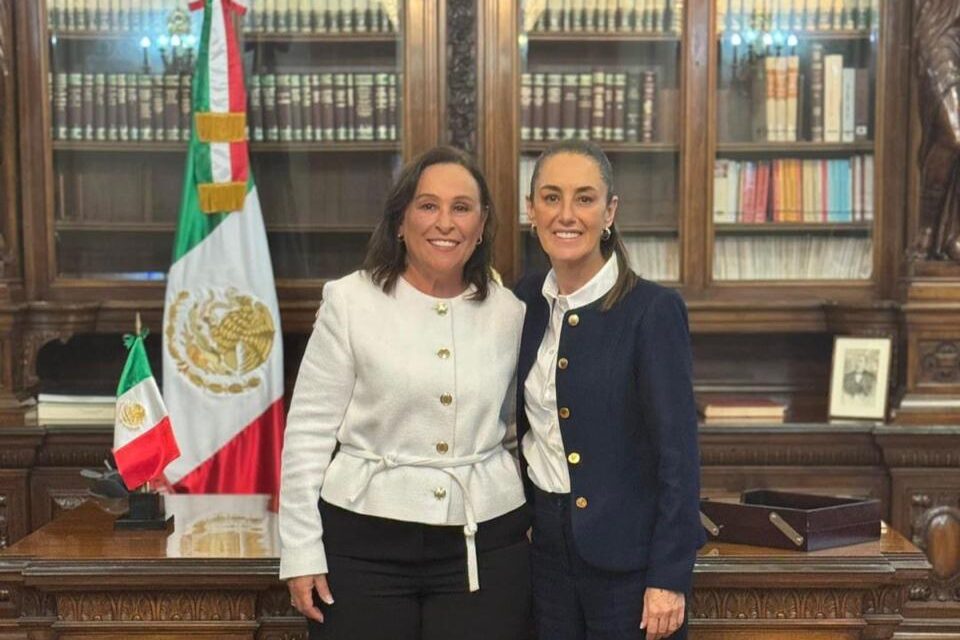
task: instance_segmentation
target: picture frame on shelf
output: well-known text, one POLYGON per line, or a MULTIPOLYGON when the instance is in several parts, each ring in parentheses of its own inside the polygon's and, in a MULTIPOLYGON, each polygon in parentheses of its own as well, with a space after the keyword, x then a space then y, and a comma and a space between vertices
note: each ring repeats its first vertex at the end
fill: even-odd
POLYGON ((892 347, 890 338, 877 338, 838 336, 834 342, 831 375, 829 413, 830 419, 847 419, 884 421, 886 414, 888 397, 892 347))

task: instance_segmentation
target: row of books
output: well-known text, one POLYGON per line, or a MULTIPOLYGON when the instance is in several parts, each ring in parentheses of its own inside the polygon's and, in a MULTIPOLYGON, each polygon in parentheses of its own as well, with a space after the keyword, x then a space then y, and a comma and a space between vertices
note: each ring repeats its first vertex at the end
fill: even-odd
POLYGON ((717 0, 717 33, 748 31, 867 31, 876 28, 879 18, 879 0, 717 0))
POLYGON ((683 11, 683 0, 542 0, 527 3, 525 26, 529 30, 552 33, 571 32, 632 33, 680 33, 682 29, 683 11))
POLYGON ((874 157, 866 154, 842 159, 777 159, 770 161, 740 161, 720 158, 715 161, 713 218, 715 223, 725 224, 742 223, 751 224, 768 223, 852 223, 872 221, 874 216, 874 157))
POLYGON ((753 139, 761 141, 795 141, 804 139, 816 142, 854 142, 870 140, 870 114, 872 103, 870 97, 870 73, 868 69, 845 67, 842 54, 824 55, 823 46, 818 43, 812 46, 807 77, 810 83, 808 93, 803 91, 804 75, 800 73, 800 58, 795 55, 782 56, 769 55, 758 62, 755 69, 752 92, 752 123, 753 139), (808 129, 804 127, 804 103, 809 104, 808 129))
POLYGON ((53 138, 57 140, 92 141, 177 141, 189 139, 191 124, 191 110, 192 74, 62 73, 52 74, 53 138))
POLYGON ((871 238, 860 236, 826 236, 806 234, 802 235, 717 236, 714 246, 713 279, 725 281, 786 280, 868 280, 872 272, 873 255, 871 238))
POLYGON ((47 22, 50 29, 60 31, 131 31, 138 32, 156 28, 165 29, 169 15, 178 8, 186 9, 186 3, 180 0, 47 0, 47 22))
POLYGON ((622 235, 630 264, 635 272, 646 279, 664 282, 677 282, 680 278, 680 246, 676 237, 664 237, 642 236, 626 233, 622 235))
POLYGON ((353 141, 398 140, 398 74, 389 72, 327 72, 307 74, 261 74, 252 76, 249 83, 250 117, 250 138, 255 141, 353 141))
POLYGON ((398 3, 378 0, 260 0, 254 3, 247 15, 243 27, 245 31, 255 33, 322 33, 337 34, 360 33, 389 33, 397 31, 399 18, 398 3))
POLYGON ((657 71, 653 69, 618 71, 595 69, 589 72, 543 73, 523 73, 521 80, 521 140, 555 140, 575 138, 603 141, 636 141, 649 142, 655 140, 655 99, 657 91, 657 71))

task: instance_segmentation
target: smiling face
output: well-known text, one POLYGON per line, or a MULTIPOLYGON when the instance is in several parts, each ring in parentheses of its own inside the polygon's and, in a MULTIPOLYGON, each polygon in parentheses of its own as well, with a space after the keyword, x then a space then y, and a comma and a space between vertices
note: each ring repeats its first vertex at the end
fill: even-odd
POLYGON ((405 211, 399 229, 406 247, 407 269, 415 272, 419 277, 432 281, 462 281, 464 266, 473 254, 482 235, 486 217, 483 208, 478 184, 467 169, 453 162, 428 166, 421 174, 415 195, 405 211))
POLYGON ((591 158, 581 154, 560 152, 545 159, 536 180, 532 196, 527 203, 528 216, 536 227, 538 237, 554 268, 582 268, 604 264, 600 246, 602 231, 613 223, 618 202, 615 196, 607 203, 608 193, 597 163, 591 158))

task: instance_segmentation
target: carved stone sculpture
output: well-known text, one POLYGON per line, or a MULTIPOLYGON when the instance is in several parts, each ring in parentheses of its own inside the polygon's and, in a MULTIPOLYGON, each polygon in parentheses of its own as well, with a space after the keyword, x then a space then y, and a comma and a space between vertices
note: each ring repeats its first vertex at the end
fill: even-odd
POLYGON ((920 187, 919 235, 913 253, 914 258, 960 262, 960 3, 955 0, 916 0, 914 39, 919 80, 919 101, 922 136, 918 159, 921 172, 920 187))

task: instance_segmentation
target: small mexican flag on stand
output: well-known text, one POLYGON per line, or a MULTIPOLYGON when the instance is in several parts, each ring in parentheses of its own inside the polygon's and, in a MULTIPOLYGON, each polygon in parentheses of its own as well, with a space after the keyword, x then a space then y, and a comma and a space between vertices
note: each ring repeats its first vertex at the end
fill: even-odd
POLYGON ((180 453, 163 400, 149 364, 144 345, 146 331, 139 331, 139 321, 137 335, 125 335, 124 341, 129 353, 118 385, 113 452, 119 473, 128 489, 132 491, 147 482, 161 477, 168 463, 179 457, 180 453))

